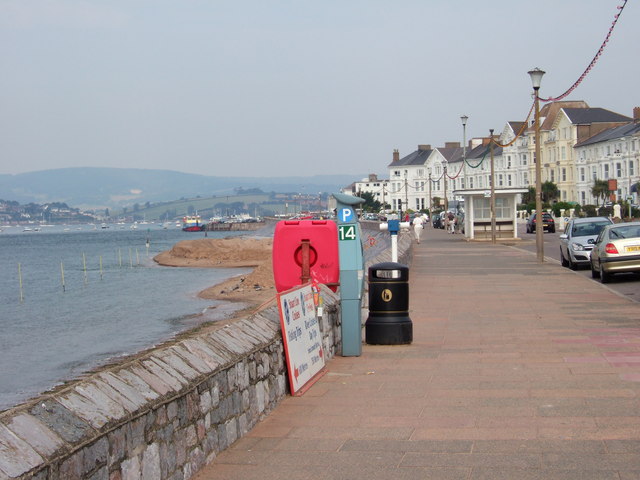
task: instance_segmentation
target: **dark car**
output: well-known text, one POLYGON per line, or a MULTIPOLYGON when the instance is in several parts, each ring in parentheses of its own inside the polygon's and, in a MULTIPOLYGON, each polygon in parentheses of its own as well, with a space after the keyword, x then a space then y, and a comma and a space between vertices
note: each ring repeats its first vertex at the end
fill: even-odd
MULTIPOLYGON (((548 212, 543 212, 543 231, 546 230, 551 233, 555 233, 555 222, 552 216, 548 212)), ((534 233, 536 230, 536 212, 528 218, 526 226, 526 233, 534 233)))

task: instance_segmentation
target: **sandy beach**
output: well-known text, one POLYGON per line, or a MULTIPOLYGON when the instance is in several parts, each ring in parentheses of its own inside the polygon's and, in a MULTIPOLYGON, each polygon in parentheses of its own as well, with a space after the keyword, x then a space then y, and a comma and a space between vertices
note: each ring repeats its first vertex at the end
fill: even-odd
POLYGON ((252 308, 263 304, 274 298, 276 293, 273 280, 272 257, 272 250, 273 240, 269 238, 239 237, 218 239, 200 239, 180 241, 169 250, 159 254, 153 259, 159 264, 165 266, 207 268, 232 268, 249 267, 254 269, 251 273, 244 275, 239 275, 206 289, 198 294, 202 298, 246 303, 252 308))

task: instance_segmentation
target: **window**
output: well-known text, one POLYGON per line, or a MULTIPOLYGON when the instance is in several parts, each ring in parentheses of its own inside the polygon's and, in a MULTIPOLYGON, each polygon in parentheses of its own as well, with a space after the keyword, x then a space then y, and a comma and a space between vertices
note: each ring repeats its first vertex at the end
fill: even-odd
POLYGON ((592 180, 597 180, 597 170, 596 166, 593 166, 592 169, 592 180))
POLYGON ((498 176, 498 186, 503 186, 503 176, 504 175, 500 174, 498 176))
POLYGON ((586 168, 582 167, 580 169, 580 181, 584 182, 585 180, 585 169, 586 168))
POLYGON ((566 148, 567 147, 563 146, 561 148, 561 159, 565 160, 566 158, 566 148))
POLYGON ((631 176, 635 175, 634 166, 634 162, 635 161, 631 160, 629 162, 629 176, 631 176))
POLYGON ((509 174, 507 176, 507 186, 510 187, 512 186, 512 176, 513 175, 509 174))
POLYGON ((473 188, 473 177, 470 177, 469 180, 469 188, 473 188))
POLYGON ((622 177, 622 164, 619 162, 617 162, 616 165, 616 177, 618 178, 622 177))
POLYGON ((507 168, 511 168, 511 157, 509 154, 507 157, 507 168))
POLYGON ((567 181, 566 168, 562 168, 562 173, 561 177, 563 182, 565 182, 567 181))
POLYGON ((550 180, 551 182, 555 182, 555 171, 554 169, 550 169, 550 180))
POLYGON ((418 169, 417 176, 420 177, 424 177, 424 169, 418 169))
POLYGON ((603 177, 605 180, 609 179, 609 166, 610 165, 606 164, 604 165, 603 166, 603 177))
POLYGON ((528 155, 524 154, 522 156, 522 165, 525 166, 527 165, 527 156, 528 155))

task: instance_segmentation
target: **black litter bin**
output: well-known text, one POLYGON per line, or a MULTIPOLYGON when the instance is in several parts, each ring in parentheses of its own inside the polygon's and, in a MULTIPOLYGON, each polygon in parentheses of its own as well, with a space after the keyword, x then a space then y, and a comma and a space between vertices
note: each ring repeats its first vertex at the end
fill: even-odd
POLYGON ((367 344, 390 345, 410 344, 413 339, 413 333, 412 322, 408 315, 409 297, 409 287, 408 282, 409 270, 407 266, 393 262, 383 262, 371 266, 368 272, 369 294, 369 315, 365 324, 365 340, 367 344))

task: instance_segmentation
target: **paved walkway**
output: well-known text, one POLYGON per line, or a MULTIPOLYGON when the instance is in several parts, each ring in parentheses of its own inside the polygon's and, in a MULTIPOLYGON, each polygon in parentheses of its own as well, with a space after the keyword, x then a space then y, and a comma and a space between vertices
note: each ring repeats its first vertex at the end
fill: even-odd
POLYGON ((328 364, 328 373, 302 397, 287 397, 265 420, 193 478, 200 480, 338 479, 543 480, 640 479, 640 306, 609 291, 606 287, 550 262, 539 266, 534 255, 514 247, 464 242, 461 237, 427 228, 421 244, 416 246, 410 272, 410 304, 415 338, 410 346, 364 346, 362 357, 337 357, 328 364))

